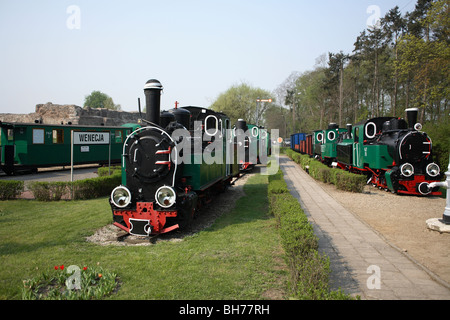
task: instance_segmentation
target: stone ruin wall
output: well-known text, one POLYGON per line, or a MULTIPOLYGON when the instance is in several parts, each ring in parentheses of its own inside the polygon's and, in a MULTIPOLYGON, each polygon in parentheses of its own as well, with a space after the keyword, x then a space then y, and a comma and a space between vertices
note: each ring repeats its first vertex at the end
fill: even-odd
POLYGON ((74 105, 60 105, 49 102, 48 103, 36 105, 35 112, 27 114, 22 114, 0 113, 0 121, 5 122, 35 123, 37 121, 46 124, 67 124, 70 122, 74 125, 89 125, 98 126, 102 125, 109 126, 119 126, 126 123, 136 123, 139 118, 139 112, 133 112, 117 111, 101 108, 84 108, 74 105))

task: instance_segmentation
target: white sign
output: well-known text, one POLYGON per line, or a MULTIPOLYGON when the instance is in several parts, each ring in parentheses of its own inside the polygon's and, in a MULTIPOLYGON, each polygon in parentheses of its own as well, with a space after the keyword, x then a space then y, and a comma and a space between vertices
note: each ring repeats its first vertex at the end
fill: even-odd
POLYGON ((73 144, 75 145, 84 144, 82 145, 104 144, 109 144, 110 142, 109 132, 73 132, 73 144))
POLYGON ((81 152, 89 152, 89 146, 81 146, 81 152))

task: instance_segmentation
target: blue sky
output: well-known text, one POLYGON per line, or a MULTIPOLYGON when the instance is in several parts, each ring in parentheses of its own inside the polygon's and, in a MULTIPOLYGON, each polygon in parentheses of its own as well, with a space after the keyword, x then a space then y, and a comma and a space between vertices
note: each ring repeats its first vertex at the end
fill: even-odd
POLYGON ((145 1, 65 0, 0 0, 0 113, 33 113, 36 104, 47 103, 83 105, 85 96, 94 90, 99 90, 111 96, 116 104, 121 104, 123 111, 137 111, 137 97, 144 98, 143 87, 148 79, 156 78, 163 84, 162 109, 172 108, 177 100, 182 105, 210 106, 219 95, 231 86, 243 82, 272 92, 294 71, 304 72, 313 68, 317 57, 328 52, 351 52, 356 38, 378 12, 373 10, 378 8, 381 16, 397 5, 403 14, 414 9, 416 0, 238 0, 184 0, 145 1))

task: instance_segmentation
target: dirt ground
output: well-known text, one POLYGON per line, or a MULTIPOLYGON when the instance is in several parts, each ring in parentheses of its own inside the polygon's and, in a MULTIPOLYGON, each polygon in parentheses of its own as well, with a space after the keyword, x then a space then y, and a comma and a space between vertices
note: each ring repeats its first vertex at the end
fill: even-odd
POLYGON ((368 224, 392 244, 404 252, 431 271, 443 280, 450 284, 450 233, 442 233, 428 229, 426 221, 431 218, 442 218, 446 202, 445 198, 397 195, 369 186, 365 187, 364 193, 358 194, 337 190, 335 186, 319 183, 329 194, 346 208, 368 224))

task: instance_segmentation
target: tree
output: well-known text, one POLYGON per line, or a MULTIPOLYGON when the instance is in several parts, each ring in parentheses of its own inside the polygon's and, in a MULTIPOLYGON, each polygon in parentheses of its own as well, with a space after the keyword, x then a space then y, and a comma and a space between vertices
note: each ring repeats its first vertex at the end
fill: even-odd
POLYGON ((383 30, 385 34, 387 45, 392 45, 394 53, 393 65, 394 73, 393 77, 394 79, 394 86, 392 96, 392 101, 391 106, 392 112, 392 116, 396 117, 396 112, 398 92, 398 69, 394 67, 398 62, 398 44, 399 38, 404 32, 406 28, 406 24, 405 19, 402 18, 398 6, 396 6, 387 13, 384 18, 381 19, 381 23, 383 30))
POLYGON ((85 96, 84 108, 85 107, 98 108, 104 108, 112 110, 121 110, 121 108, 120 104, 114 104, 113 99, 106 94, 99 91, 92 91, 90 95, 85 96))
POLYGON ((339 120, 338 123, 341 128, 342 124, 342 114, 344 94, 343 92, 344 82, 344 66, 346 62, 349 58, 349 54, 344 54, 341 50, 338 54, 329 53, 328 68, 326 69, 326 73, 328 82, 326 86, 332 96, 333 96, 332 92, 337 92, 339 109, 338 116, 339 120))
POLYGON ((213 111, 222 112, 228 115, 232 124, 236 122, 240 118, 244 119, 248 123, 255 124, 257 123, 261 125, 262 123, 264 113, 269 104, 267 103, 257 103, 256 99, 270 99, 274 100, 271 94, 267 91, 260 88, 255 88, 247 84, 243 83, 242 84, 233 86, 219 96, 216 100, 210 107, 213 111))
POLYGON ((448 34, 450 26, 448 16, 449 0, 440 0, 430 4, 430 1, 419 1, 414 12, 408 15, 412 21, 408 21, 413 31, 401 37, 398 45, 399 53, 399 61, 397 69, 401 77, 411 79, 411 85, 414 90, 412 100, 413 105, 421 109, 420 117, 419 121, 423 123, 425 119, 435 120, 447 114, 450 81, 449 71, 450 59, 450 48, 447 37, 441 37, 445 34, 448 34))

